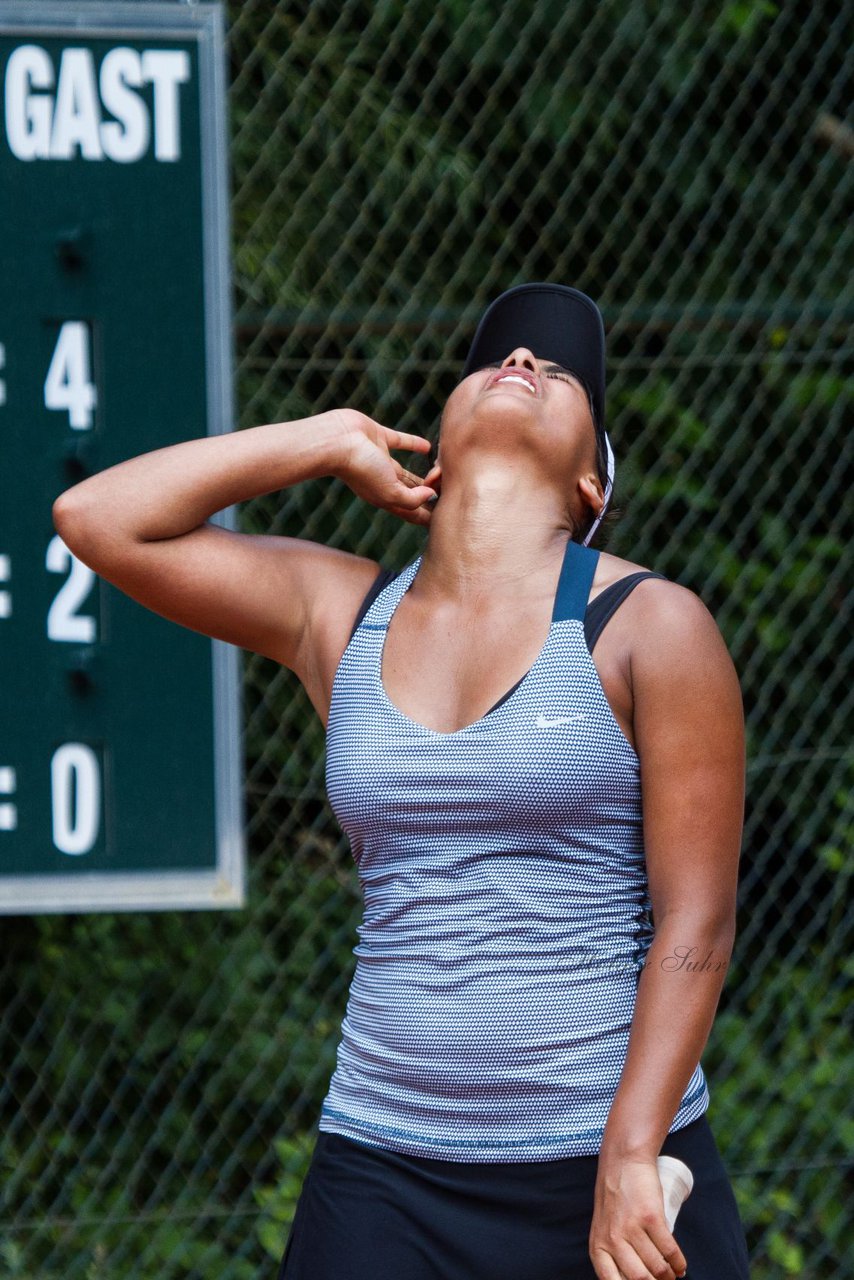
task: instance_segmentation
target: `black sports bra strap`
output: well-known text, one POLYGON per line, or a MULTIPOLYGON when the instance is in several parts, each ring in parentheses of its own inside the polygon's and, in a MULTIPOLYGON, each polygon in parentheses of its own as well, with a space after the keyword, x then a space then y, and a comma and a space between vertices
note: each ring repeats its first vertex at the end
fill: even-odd
POLYGON ((395 571, 380 567, 380 571, 368 591, 361 605, 353 626, 350 636, 350 641, 376 598, 381 592, 403 570, 395 571))
POLYGON ((643 578, 657 578, 666 580, 665 575, 652 571, 640 571, 629 575, 606 588, 588 605, 584 621, 585 637, 588 649, 591 653, 603 629, 623 601, 643 578))

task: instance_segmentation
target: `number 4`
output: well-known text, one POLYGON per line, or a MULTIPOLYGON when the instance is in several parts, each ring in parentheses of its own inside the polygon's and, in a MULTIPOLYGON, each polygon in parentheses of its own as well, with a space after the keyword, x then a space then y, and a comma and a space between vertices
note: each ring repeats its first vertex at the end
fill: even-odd
POLYGON ((89 327, 84 321, 67 321, 62 325, 44 385, 45 406, 49 409, 69 412, 70 426, 77 430, 89 429, 92 425, 92 414, 97 402, 97 390, 91 379, 91 344, 89 327))

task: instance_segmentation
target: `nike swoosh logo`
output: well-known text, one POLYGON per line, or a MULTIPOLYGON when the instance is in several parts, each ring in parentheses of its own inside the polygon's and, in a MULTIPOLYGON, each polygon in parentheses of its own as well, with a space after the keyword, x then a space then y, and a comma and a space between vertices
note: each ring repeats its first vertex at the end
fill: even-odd
POLYGON ((575 723, 586 718, 586 713, 575 713, 568 716, 548 717, 541 714, 537 716, 536 725, 539 728, 553 728, 568 724, 575 723))

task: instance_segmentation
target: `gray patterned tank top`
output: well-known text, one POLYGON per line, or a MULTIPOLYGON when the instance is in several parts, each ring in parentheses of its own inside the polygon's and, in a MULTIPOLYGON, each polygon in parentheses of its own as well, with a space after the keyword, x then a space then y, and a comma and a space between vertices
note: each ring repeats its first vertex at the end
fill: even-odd
MULTIPOLYGON (((599 552, 568 540, 547 640, 524 678, 489 713, 454 733, 435 732, 410 719, 391 702, 380 679, 383 648, 391 617, 419 570, 420 556, 378 594, 359 623, 336 671, 327 730, 327 790, 332 808, 351 844, 365 901, 353 976, 332 1080, 321 1113, 319 1130, 408 1154, 464 1161, 532 1161, 596 1153, 624 1064, 639 975, 654 934, 644 854, 639 759, 613 715, 585 638, 584 618, 599 552)), ((710 1104, 706 1078, 698 1062, 671 1125, 671 1132, 697 1118, 710 1104)))

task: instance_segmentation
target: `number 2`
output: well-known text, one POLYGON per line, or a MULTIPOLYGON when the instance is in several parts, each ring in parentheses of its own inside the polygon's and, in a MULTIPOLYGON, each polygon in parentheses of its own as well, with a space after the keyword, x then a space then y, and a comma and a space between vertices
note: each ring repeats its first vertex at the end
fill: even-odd
POLYGON ((60 536, 56 535, 51 540, 47 548, 46 567, 50 572, 67 573, 70 564, 70 572, 67 580, 58 591, 49 609, 47 620, 48 639, 91 644, 96 638, 96 621, 94 617, 76 612, 92 589, 96 576, 94 571, 72 555, 60 536))

